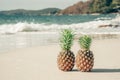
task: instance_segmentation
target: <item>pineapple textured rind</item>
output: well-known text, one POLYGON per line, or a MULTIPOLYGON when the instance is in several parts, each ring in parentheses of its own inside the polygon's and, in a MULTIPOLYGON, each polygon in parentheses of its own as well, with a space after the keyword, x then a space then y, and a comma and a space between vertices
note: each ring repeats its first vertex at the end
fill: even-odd
POLYGON ((89 50, 84 50, 86 51, 79 50, 77 55, 76 56, 76 66, 78 69, 79 70, 83 72, 87 72, 91 71, 94 65, 94 59, 93 52, 89 50))
POLYGON ((61 51, 59 55, 58 56, 57 60, 58 66, 59 69, 63 71, 71 71, 73 69, 75 61, 75 57, 73 53, 74 52, 68 51, 61 51))

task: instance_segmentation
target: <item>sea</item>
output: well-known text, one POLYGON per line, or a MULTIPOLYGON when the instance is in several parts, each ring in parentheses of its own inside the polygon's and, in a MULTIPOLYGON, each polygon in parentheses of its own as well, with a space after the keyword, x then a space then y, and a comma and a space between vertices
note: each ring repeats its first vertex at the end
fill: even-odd
POLYGON ((120 18, 119 14, 93 14, 75 15, 43 15, 35 16, 21 15, 17 14, 15 15, 0 15, 0 53, 5 52, 6 52, 20 48, 24 48, 38 46, 51 45, 58 44, 61 30, 66 29, 72 29, 75 33, 76 34, 120 34, 120 18))

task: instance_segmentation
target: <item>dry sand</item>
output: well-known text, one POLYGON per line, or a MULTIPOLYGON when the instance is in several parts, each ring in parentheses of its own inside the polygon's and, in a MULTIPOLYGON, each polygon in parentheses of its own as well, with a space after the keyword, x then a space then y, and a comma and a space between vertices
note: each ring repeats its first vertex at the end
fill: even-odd
MULTIPOLYGON (((56 62, 57 55, 59 54, 60 49, 59 45, 53 45, 37 47, 16 50, 5 53, 1 53, 0 56, 0 80, 120 80, 120 39, 107 39, 103 40, 93 40, 93 42, 91 48, 91 49, 94 53, 95 60, 95 64, 93 69, 92 72, 81 72, 76 70, 76 67, 74 67, 73 71, 67 72, 65 72, 58 70, 56 62)), ((79 49, 79 45, 75 42, 72 48, 72 51, 76 54, 79 49)))

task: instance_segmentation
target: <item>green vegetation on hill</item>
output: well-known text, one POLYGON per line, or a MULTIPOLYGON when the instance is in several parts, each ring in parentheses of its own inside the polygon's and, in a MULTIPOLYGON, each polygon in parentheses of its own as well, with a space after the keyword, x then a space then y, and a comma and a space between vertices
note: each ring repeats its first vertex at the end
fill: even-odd
POLYGON ((81 1, 77 3, 72 6, 68 7, 60 12, 60 14, 83 14, 98 13, 114 13, 119 11, 120 9, 120 0, 89 0, 85 2, 83 2, 81 1))
POLYGON ((93 0, 90 6, 90 12, 93 13, 109 13, 118 12, 119 9, 120 11, 120 0, 93 0))

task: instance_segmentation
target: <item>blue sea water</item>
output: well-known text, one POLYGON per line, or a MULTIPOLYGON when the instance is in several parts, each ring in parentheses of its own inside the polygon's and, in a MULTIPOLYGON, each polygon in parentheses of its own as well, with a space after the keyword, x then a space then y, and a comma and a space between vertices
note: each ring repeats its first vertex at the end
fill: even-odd
POLYGON ((25 22, 30 23, 37 23, 42 24, 40 23, 51 24, 71 24, 75 23, 73 24, 77 23, 81 23, 86 22, 93 21, 100 18, 103 19, 111 19, 115 17, 117 15, 115 14, 102 14, 100 15, 66 15, 56 16, 58 15, 54 16, 56 15, 46 16, 48 15, 44 16, 45 15, 41 16, 33 16, 19 15, 0 15, 0 24, 15 24, 20 22, 23 23, 25 22))
POLYGON ((100 15, 58 15, 60 16, 55 15, 51 15, 35 16, 17 15, 0 15, 0 33, 4 34, 5 33, 9 33, 26 32, 40 32, 47 31, 49 32, 54 31, 58 31, 65 28, 71 28, 78 32, 78 31, 81 32, 87 32, 85 33, 91 32, 95 32, 93 31, 100 32, 111 32, 112 30, 114 31, 113 32, 118 30, 119 29, 115 30, 117 29, 113 30, 112 27, 111 29, 99 29, 97 28, 101 25, 107 25, 111 24, 112 18, 113 20, 116 16, 116 14, 102 14, 100 15))

